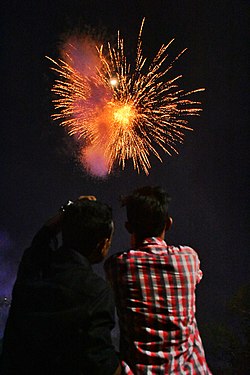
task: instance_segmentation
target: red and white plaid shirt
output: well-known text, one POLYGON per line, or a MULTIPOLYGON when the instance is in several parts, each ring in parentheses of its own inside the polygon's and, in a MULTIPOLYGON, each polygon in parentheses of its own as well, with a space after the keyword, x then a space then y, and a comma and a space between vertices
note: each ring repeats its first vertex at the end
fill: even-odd
POLYGON ((169 246, 159 238, 147 238, 138 249, 113 255, 105 262, 105 269, 109 280, 114 291, 120 327, 120 351, 124 373, 131 374, 164 375, 162 374, 200 375, 211 374, 206 362, 204 352, 195 317, 195 289, 202 277, 202 272, 199 267, 200 263, 196 252, 190 247, 181 247, 169 246))

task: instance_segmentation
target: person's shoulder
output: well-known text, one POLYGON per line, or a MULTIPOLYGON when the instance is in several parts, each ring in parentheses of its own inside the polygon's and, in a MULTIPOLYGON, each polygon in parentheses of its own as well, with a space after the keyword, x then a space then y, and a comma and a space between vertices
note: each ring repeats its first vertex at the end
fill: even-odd
POLYGON ((175 245, 169 245, 168 248, 169 252, 174 254, 176 253, 188 255, 198 256, 197 252, 191 246, 183 245, 173 246, 175 245))
POLYGON ((110 262, 118 260, 126 259, 127 258, 135 255, 135 253, 142 252, 138 249, 129 249, 124 251, 115 253, 111 255, 107 258, 106 262, 110 262))
POLYGON ((115 253, 111 255, 105 260, 104 265, 105 266, 106 266, 112 263, 118 261, 116 260, 123 257, 124 252, 117 252, 119 253, 115 253))
POLYGON ((106 281, 102 276, 95 272, 95 271, 89 263, 88 261, 83 259, 81 262, 75 262, 67 264, 67 266, 62 267, 62 272, 57 277, 63 285, 74 292, 87 297, 93 296, 98 294, 102 292, 109 287, 106 281))
POLYGON ((108 288, 108 284, 106 280, 100 275, 97 273, 91 268, 91 270, 88 275, 88 284, 94 286, 95 286, 96 291, 98 292, 98 290, 101 291, 108 288))
POLYGON ((107 258, 104 264, 105 269, 106 269, 110 266, 114 264, 117 264, 122 263, 133 255, 134 250, 128 250, 126 251, 118 252, 111 255, 107 258))

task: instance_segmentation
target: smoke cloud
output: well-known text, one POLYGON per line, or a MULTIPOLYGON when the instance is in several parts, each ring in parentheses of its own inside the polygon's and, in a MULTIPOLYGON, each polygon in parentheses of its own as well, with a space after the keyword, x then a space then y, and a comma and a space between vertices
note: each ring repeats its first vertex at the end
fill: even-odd
POLYGON ((63 47, 61 53, 63 60, 76 70, 85 81, 83 87, 86 91, 84 100, 80 98, 76 100, 74 97, 74 108, 72 116, 78 121, 79 132, 75 131, 73 136, 80 150, 78 154, 80 162, 89 174, 102 178, 105 178, 109 172, 108 162, 105 156, 105 147, 108 143, 110 138, 109 114, 107 111, 107 103, 112 99, 112 93, 109 88, 100 83, 97 72, 101 65, 96 49, 97 43, 89 37, 75 36, 69 38, 63 47), (86 137, 82 136, 81 132, 84 127, 87 128, 86 137), (98 139, 101 139, 101 143, 96 144, 95 140, 98 133, 98 139))

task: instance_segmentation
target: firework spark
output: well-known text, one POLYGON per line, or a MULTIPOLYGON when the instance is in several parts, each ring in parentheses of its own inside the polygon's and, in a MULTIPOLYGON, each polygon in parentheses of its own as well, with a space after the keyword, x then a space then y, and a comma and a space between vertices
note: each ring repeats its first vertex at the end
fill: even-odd
POLYGON ((66 129, 69 135, 74 136, 82 142, 81 158, 83 163, 91 173, 102 176, 106 173, 110 173, 117 162, 124 169, 127 160, 132 159, 134 168, 139 173, 142 169, 147 175, 151 166, 149 159, 151 153, 162 160, 157 149, 161 149, 170 155, 174 152, 178 153, 176 144, 183 142, 185 130, 192 130, 188 125, 189 116, 198 115, 201 110, 200 102, 189 99, 190 95, 203 90, 199 89, 186 92, 179 88, 178 81, 182 75, 167 80, 167 75, 178 58, 186 51, 184 49, 171 63, 166 65, 167 50, 173 40, 166 45, 162 45, 152 62, 146 68, 147 62, 142 51, 142 40, 143 20, 138 37, 136 57, 133 69, 127 61, 124 50, 124 42, 118 31, 117 45, 113 48, 109 42, 105 51, 104 45, 98 46, 92 41, 84 39, 79 41, 75 39, 68 42, 65 46, 63 58, 56 61, 50 59, 54 65, 52 69, 56 71, 59 76, 52 89, 57 98, 54 101, 56 113, 52 115, 54 119, 59 120, 66 129))

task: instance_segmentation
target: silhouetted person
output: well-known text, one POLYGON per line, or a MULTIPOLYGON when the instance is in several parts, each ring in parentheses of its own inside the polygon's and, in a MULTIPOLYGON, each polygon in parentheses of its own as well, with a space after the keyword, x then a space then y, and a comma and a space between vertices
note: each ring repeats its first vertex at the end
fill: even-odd
POLYGON ((105 281, 93 272, 91 264, 99 262, 105 257, 109 249, 113 228, 111 209, 91 196, 82 198, 75 202, 71 202, 60 212, 46 223, 33 239, 31 246, 25 251, 20 264, 16 281, 13 289, 12 302, 4 336, 1 374, 38 375, 111 375, 120 373, 119 364, 111 339, 111 331, 114 325, 114 304, 111 290, 105 281), (59 231, 62 235, 62 246, 58 249, 52 245, 59 231))
POLYGON ((195 289, 202 277, 198 256, 192 248, 185 246, 170 246, 164 241, 165 233, 170 227, 173 219, 168 215, 168 205, 170 198, 162 188, 156 187, 144 187, 134 191, 133 194, 123 199, 123 205, 126 206, 127 214, 126 228, 131 235, 131 250, 113 255, 105 263, 107 276, 114 290, 120 328, 120 351, 123 369, 125 374, 141 374, 161 375, 165 374, 178 375, 187 375, 210 374, 205 358, 204 352, 195 317, 195 289))

